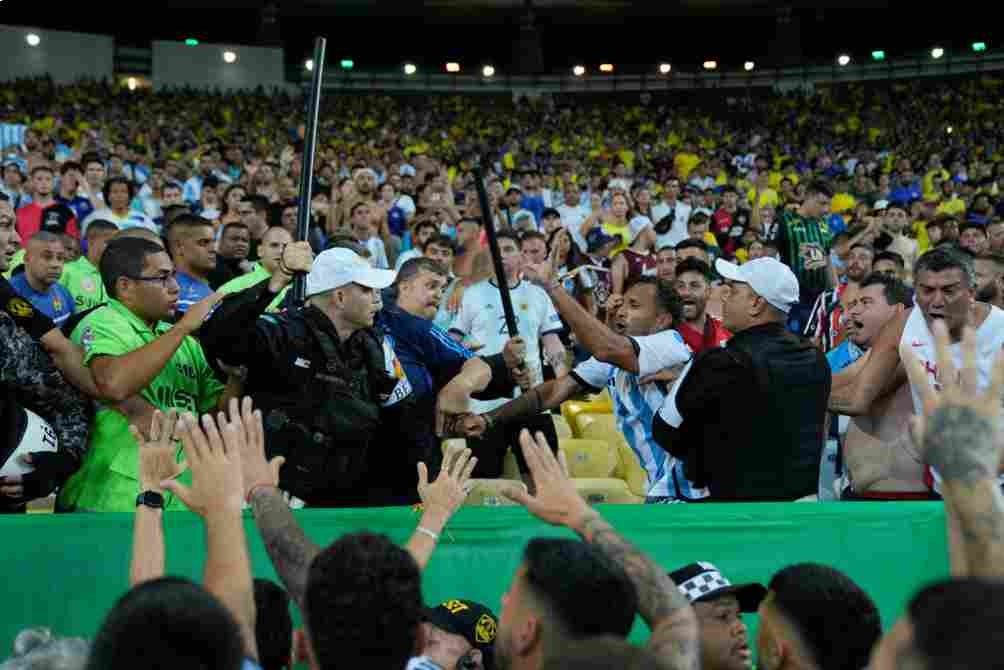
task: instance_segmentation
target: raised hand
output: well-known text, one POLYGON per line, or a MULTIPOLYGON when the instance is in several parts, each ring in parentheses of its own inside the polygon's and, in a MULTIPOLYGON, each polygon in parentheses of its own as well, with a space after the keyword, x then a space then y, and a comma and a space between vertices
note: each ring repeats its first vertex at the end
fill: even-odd
POLYGON ((227 422, 221 414, 219 427, 210 415, 203 416, 200 423, 191 413, 185 413, 179 422, 176 432, 181 438, 186 458, 192 471, 192 484, 190 488, 175 480, 161 482, 163 489, 175 494, 188 508, 205 518, 221 514, 240 514, 243 502, 243 487, 241 463, 241 453, 244 447, 242 434, 234 423, 227 422))
POLYGON ((185 471, 188 464, 184 461, 178 462, 175 440, 175 433, 178 423, 177 411, 172 409, 166 415, 158 409, 154 412, 149 430, 149 438, 145 437, 136 425, 130 425, 129 429, 137 443, 139 451, 139 473, 140 491, 162 491, 162 482, 174 479, 185 471))
POLYGON ((534 516, 548 523, 580 530, 585 520, 590 514, 590 508, 586 502, 578 493, 569 475, 567 464, 563 452, 559 452, 558 458, 553 454, 543 434, 538 432, 535 438, 527 430, 522 430, 519 439, 521 448, 532 476, 536 491, 533 496, 523 489, 514 487, 503 491, 503 495, 527 508, 534 516))
POLYGON ((223 298, 225 294, 219 292, 215 292, 190 307, 178 323, 178 325, 184 329, 184 332, 193 333, 199 329, 204 322, 223 298))
POLYGON ((261 411, 253 409, 252 398, 244 397, 239 403, 237 399, 231 399, 229 406, 229 421, 243 432, 243 448, 241 457, 242 486, 244 499, 249 499, 252 491, 259 486, 278 488, 279 472, 285 461, 285 457, 276 457, 269 461, 266 457, 264 432, 261 411))
POLYGON ((428 470, 425 463, 418 463, 418 494, 427 511, 444 515, 443 524, 462 506, 469 492, 467 486, 477 461, 476 457, 471 458, 471 449, 450 447, 444 457, 440 472, 436 480, 430 483, 428 479, 428 470))

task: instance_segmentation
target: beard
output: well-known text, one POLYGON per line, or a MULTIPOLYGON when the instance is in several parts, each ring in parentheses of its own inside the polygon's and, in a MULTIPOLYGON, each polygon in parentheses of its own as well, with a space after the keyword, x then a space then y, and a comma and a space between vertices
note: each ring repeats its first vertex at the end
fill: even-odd
POLYGON ((976 300, 988 303, 993 303, 997 301, 1000 293, 996 282, 990 282, 989 284, 979 289, 976 295, 976 300))

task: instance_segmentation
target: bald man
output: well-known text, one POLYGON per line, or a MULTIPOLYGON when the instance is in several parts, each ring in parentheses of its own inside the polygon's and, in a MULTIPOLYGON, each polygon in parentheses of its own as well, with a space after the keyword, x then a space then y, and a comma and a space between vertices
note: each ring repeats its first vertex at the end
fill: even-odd
POLYGON ((43 231, 35 234, 25 245, 24 272, 16 275, 11 280, 11 284, 19 295, 29 301, 36 309, 50 318, 57 326, 61 326, 75 311, 75 305, 73 297, 67 289, 59 283, 66 257, 65 247, 61 236, 50 232, 43 231))

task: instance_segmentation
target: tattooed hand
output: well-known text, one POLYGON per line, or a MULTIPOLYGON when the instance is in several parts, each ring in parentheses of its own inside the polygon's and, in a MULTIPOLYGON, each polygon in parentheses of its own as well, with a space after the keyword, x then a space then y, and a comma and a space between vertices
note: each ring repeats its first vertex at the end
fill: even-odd
POLYGON ((998 358, 994 367, 991 387, 985 392, 979 391, 975 333, 972 329, 965 329, 962 342, 963 367, 957 371, 950 350, 948 334, 944 324, 939 321, 932 328, 935 336, 940 389, 938 393, 928 382, 926 370, 909 346, 901 346, 900 353, 913 388, 919 391, 923 402, 924 414, 911 420, 911 432, 926 461, 946 480, 958 480, 969 483, 985 478, 996 478, 1001 463, 1002 443, 1000 432, 1001 396, 1004 385, 1004 358, 998 358))

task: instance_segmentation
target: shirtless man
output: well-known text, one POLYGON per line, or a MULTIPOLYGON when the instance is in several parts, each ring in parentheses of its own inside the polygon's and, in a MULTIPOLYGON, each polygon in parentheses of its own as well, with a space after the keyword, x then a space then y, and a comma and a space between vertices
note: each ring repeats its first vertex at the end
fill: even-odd
MULTIPOLYGON (((962 368, 961 338, 963 329, 968 325, 975 331, 978 386, 982 391, 988 388, 995 361, 1004 346, 1004 311, 985 303, 976 301, 976 279, 972 258, 949 247, 939 247, 921 256, 914 268, 914 282, 917 306, 891 319, 878 334, 866 362, 833 377, 833 383, 829 405, 831 411, 852 416, 865 415, 874 410, 875 401, 900 387, 907 380, 900 359, 900 347, 907 348, 918 358, 926 371, 928 383, 937 390, 941 385, 931 325, 942 320, 948 332, 956 368, 962 368)), ((929 489, 938 492, 937 474, 928 468, 925 478, 929 489)), ((911 388, 915 415, 922 411, 918 389, 911 388)))
MULTIPOLYGON (((908 435, 908 422, 914 411, 909 384, 901 384, 895 392, 875 400, 869 413, 851 418, 843 442, 844 475, 841 488, 843 500, 878 500, 929 499, 929 493, 924 480, 925 469, 908 435)), ((846 329, 847 339, 834 353, 846 348, 865 352, 860 364, 867 360, 867 353, 882 327, 889 321, 913 306, 911 293, 904 283, 895 278, 873 272, 861 281, 857 293, 848 304, 846 329)))

